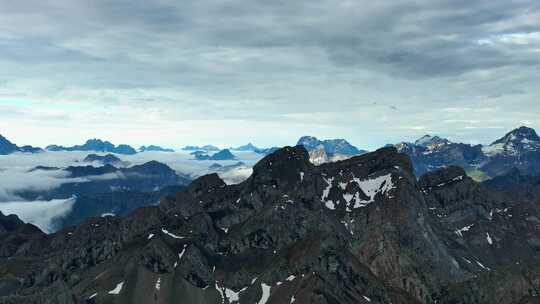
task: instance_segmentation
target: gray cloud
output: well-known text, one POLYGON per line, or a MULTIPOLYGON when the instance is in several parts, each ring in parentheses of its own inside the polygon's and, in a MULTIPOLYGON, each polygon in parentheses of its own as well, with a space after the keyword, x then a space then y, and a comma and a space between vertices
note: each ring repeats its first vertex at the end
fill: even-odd
POLYGON ((50 2, 30 1, 0 4, 0 104, 18 115, 0 125, 23 140, 31 140, 31 128, 41 122, 40 128, 61 134, 72 144, 77 135, 65 131, 65 127, 86 130, 90 135, 133 140, 133 144, 144 144, 145 139, 134 134, 143 131, 154 139, 164 127, 183 133, 182 139, 162 134, 163 143, 170 146, 179 143, 219 141, 221 129, 229 134, 231 143, 253 140, 265 145, 290 143, 305 132, 323 137, 347 136, 360 146, 371 148, 431 130, 461 140, 478 140, 500 136, 488 127, 482 130, 484 137, 478 137, 476 121, 507 129, 526 121, 539 128, 540 123, 531 109, 538 111, 538 76, 540 40, 540 4, 536 1, 441 1, 262 1, 94 1, 90 2, 59 0, 50 2), (448 107, 461 108, 464 121, 454 124, 446 122, 455 118, 441 110, 448 107), (488 117, 466 109, 491 108, 497 110, 488 117), (12 126, 22 116, 29 129, 12 126), (150 125, 143 130, 137 125, 141 120, 150 125), (279 127, 296 131, 280 132, 279 127))

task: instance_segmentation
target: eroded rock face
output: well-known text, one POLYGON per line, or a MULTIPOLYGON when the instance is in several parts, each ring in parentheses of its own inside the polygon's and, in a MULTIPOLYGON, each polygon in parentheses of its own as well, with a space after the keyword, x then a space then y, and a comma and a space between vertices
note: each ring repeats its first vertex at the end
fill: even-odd
MULTIPOLYGON (((189 303, 517 303, 535 298, 540 280, 537 263, 540 252, 540 210, 532 204, 504 200, 466 177, 462 168, 452 167, 431 173, 416 181, 409 158, 390 147, 345 160, 316 166, 309 161, 309 154, 302 146, 283 148, 267 156, 254 166, 252 176, 241 184, 227 185, 215 174, 203 176, 173 197, 163 198, 158 206, 140 208, 126 218, 110 217, 92 219, 77 227, 66 229, 52 235, 27 238, 22 241, 23 250, 10 251, 0 259, 0 303, 177 303, 179 299, 189 303)), ((12 230, 4 229, 0 236, 13 234, 12 230)))

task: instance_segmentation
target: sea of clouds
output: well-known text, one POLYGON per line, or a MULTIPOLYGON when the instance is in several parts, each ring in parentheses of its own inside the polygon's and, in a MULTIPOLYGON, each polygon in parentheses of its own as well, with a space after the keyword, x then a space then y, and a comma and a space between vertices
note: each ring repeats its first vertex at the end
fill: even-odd
MULTIPOLYGON (((30 170, 38 166, 59 167, 93 165, 99 167, 100 163, 87 163, 82 161, 87 155, 95 152, 48 152, 32 154, 28 153, 15 153, 8 155, 0 155, 0 211, 6 214, 17 214, 23 221, 33 223, 47 233, 55 230, 55 222, 68 214, 77 198, 63 199, 56 199, 49 201, 26 201, 17 196, 17 192, 26 190, 43 191, 54 189, 65 183, 76 182, 86 182, 98 179, 113 179, 123 177, 116 173, 97 176, 70 178, 65 171, 30 170)), ((251 167, 263 157, 258 153, 233 151, 238 159, 225 161, 196 160, 186 151, 178 152, 145 152, 132 155, 115 155, 124 161, 129 162, 129 166, 138 165, 153 160, 167 164, 178 173, 194 178, 214 172, 208 168, 213 164, 218 163, 223 166, 229 166, 241 161, 245 164, 229 170, 217 172, 224 181, 229 184, 239 183, 251 175, 252 171, 251 167)))

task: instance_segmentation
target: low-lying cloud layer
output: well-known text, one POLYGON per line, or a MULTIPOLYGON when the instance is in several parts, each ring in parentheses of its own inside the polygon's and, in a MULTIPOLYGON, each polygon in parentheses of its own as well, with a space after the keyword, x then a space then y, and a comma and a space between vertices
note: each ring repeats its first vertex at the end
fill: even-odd
MULTIPOLYGON (((123 178, 122 174, 112 173, 102 175, 73 178, 69 177, 65 171, 59 170, 30 170, 38 166, 46 166, 63 168, 69 166, 83 166, 88 164, 81 161, 89 152, 46 152, 34 154, 16 153, 8 155, 0 155, 0 211, 8 214, 12 213, 20 216, 22 220, 36 225, 46 232, 55 231, 55 221, 69 213, 76 199, 74 198, 66 200, 60 199, 49 201, 25 201, 17 195, 18 192, 27 190, 40 191, 52 190, 65 183, 81 183, 100 180, 123 178)), ((118 155, 123 161, 128 161, 133 165, 138 165, 152 160, 156 160, 168 165, 180 174, 184 174, 194 178, 210 172, 209 167, 216 161, 197 161, 187 152, 172 153, 152 152, 146 152, 130 156, 118 155)), ((247 178, 251 173, 251 167, 262 155, 249 152, 234 152, 246 165, 220 173, 221 177, 228 183, 237 183, 247 178)), ((233 165, 236 161, 218 161, 223 165, 233 165)))
POLYGON ((240 144, 250 140, 264 146, 289 144, 305 133, 327 138, 344 137, 361 147, 370 149, 428 133, 436 133, 466 142, 489 142, 503 131, 524 124, 539 128, 539 93, 540 4, 533 0, 499 1, 424 0, 370 1, 207 1, 181 2, 169 0, 155 1, 61 1, 29 1, 0 3, 0 72, 0 109, 3 114, 0 128, 19 143, 48 144, 79 144, 82 138, 98 136, 117 142, 140 144, 156 143, 177 148, 181 144, 240 144))
POLYGON ((23 201, 7 202, 0 202, 0 210, 4 215, 14 214, 18 215, 20 219, 25 222, 34 224, 46 233, 54 232, 57 228, 57 221, 66 215, 71 211, 72 207, 76 200, 76 197, 67 199, 59 199, 47 201, 35 201, 27 202, 23 201))
MULTIPOLYGON (((11 201, 21 199, 15 194, 19 191, 26 190, 42 191, 54 189, 65 183, 71 183, 75 182, 82 183, 97 180, 124 178, 121 173, 111 173, 102 175, 73 178, 68 176, 68 172, 61 170, 31 170, 39 166, 64 168, 70 166, 85 166, 90 164, 81 161, 88 154, 94 152, 46 152, 37 154, 17 153, 6 155, 0 155, 0 197, 0 201, 11 201)), ((169 166, 180 174, 187 175, 194 178, 210 172, 209 167, 217 161, 197 161, 187 152, 166 153, 160 152, 145 152, 132 155, 117 155, 124 161, 128 161, 131 166, 138 165, 154 160, 161 162, 169 166)), ((223 173, 224 178, 229 182, 238 182, 248 177, 250 173, 249 168, 263 156, 259 154, 250 152, 234 152, 239 159, 230 161, 218 161, 223 165, 231 165, 240 160, 247 165, 243 167, 223 173)), ((100 164, 91 163, 96 167, 100 164)))

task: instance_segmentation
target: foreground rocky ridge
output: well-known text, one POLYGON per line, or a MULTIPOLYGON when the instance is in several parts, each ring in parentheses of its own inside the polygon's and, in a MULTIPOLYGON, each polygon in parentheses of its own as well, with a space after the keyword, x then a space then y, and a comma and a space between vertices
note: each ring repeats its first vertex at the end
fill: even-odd
POLYGON ((532 202, 505 200, 468 178, 462 168, 452 167, 427 174, 417 181, 409 158, 390 147, 346 160, 314 167, 309 161, 309 155, 302 146, 282 148, 254 165, 252 176, 241 184, 228 186, 215 174, 201 177, 174 197, 163 198, 159 206, 140 208, 126 218, 110 217, 92 219, 77 227, 66 229, 52 235, 46 235, 15 219, 0 216, 0 303, 173 303, 180 299, 188 303, 533 303, 540 289, 540 239, 540 209, 532 202))

